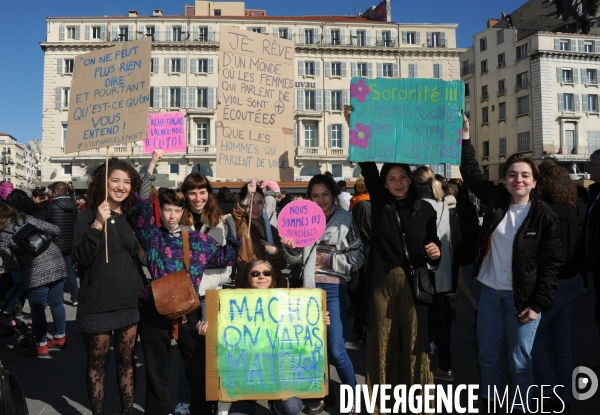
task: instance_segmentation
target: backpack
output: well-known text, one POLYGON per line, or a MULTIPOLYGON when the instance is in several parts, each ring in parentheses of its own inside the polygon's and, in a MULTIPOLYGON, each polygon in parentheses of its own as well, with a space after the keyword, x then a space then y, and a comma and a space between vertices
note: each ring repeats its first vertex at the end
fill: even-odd
POLYGON ((24 393, 17 378, 0 364, 0 415, 27 415, 29 414, 24 393))

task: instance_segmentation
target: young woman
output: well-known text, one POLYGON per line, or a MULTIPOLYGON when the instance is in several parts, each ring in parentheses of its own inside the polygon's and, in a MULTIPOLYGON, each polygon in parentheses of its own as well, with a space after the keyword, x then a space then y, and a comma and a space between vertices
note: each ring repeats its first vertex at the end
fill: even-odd
POLYGON ((60 235, 59 227, 18 212, 5 203, 0 203, 0 254, 5 272, 25 270, 25 287, 30 304, 33 329, 37 347, 32 348, 25 353, 29 356, 43 356, 49 354, 49 348, 63 348, 66 343, 65 331, 66 327, 66 315, 63 300, 63 288, 67 273, 65 263, 57 246, 52 241, 45 251, 35 257, 16 243, 13 236, 26 222, 49 233, 54 239, 60 235), (52 340, 47 340, 47 325, 45 308, 48 302, 54 322, 54 336, 52 340))
MULTIPOLYGON (((139 197, 136 201, 132 219, 136 226, 135 233, 146 252, 147 264, 153 280, 159 279, 169 274, 183 269, 183 242, 180 224, 187 201, 183 193, 169 189, 162 189, 159 193, 160 212, 162 223, 160 228, 156 226, 149 191, 149 181, 144 180, 144 185, 139 197)), ((166 415, 172 413, 169 395, 168 374, 169 356, 172 337, 172 321, 158 313, 150 285, 142 293, 140 301, 141 319, 140 335, 146 361, 146 369, 147 373, 145 410, 147 414, 166 415)), ((200 229, 192 230, 188 233, 191 254, 189 271, 192 284, 196 292, 200 292, 207 268, 220 268, 233 266, 239 250, 240 243, 232 218, 225 220, 226 244, 219 243, 202 229, 205 225, 199 225, 200 229)), ((202 307, 187 316, 187 323, 178 323, 178 345, 184 364, 186 378, 192 390, 192 397, 189 410, 192 414, 211 414, 213 409, 213 404, 205 400, 205 340, 196 335, 195 324, 203 319, 202 307)), ((162 156, 155 153, 153 157, 153 164, 159 161, 162 156)), ((208 198, 205 193, 204 205, 208 198)))
POLYGON ((483 405, 487 407, 485 400, 494 400, 494 387, 500 390, 502 383, 502 358, 505 341, 508 354, 508 366, 511 374, 512 390, 508 401, 513 402, 514 392, 518 385, 521 396, 527 396, 526 390, 534 383, 531 353, 542 308, 551 307, 556 287, 556 280, 561 262, 560 227, 557 217, 550 207, 533 192, 539 178, 539 169, 531 158, 520 154, 514 154, 507 159, 502 173, 505 183, 495 184, 485 178, 475 157, 475 150, 469 139, 469 120, 464 116, 461 171, 462 176, 469 189, 487 206, 484 216, 483 225, 476 242, 475 276, 483 285, 480 296, 477 329, 479 348, 479 361, 481 369, 483 405))
MULTIPOLYGON (((583 280, 577 271, 583 260, 582 255, 585 250, 580 246, 581 238, 577 215, 577 187, 566 171, 556 164, 545 161, 539 166, 540 176, 536 190, 541 199, 548 203, 558 216, 560 223, 562 254, 563 263, 558 274, 558 288, 555 294, 552 306, 544 313, 538 328, 532 351, 533 361, 533 368, 537 383, 551 386, 564 385, 557 390, 568 409, 570 405, 572 393, 573 357, 571 349, 571 317, 573 304, 583 292, 583 280), (549 333, 557 364, 555 374, 538 334, 546 327, 549 333)), ((557 402, 557 412, 562 410, 562 403, 557 402)))
POLYGON ((105 367, 110 345, 110 338, 114 333, 114 349, 122 414, 129 414, 133 412, 134 389, 134 370, 133 359, 139 318, 138 299, 143 286, 136 260, 140 246, 126 217, 133 209, 134 193, 139 189, 140 181, 139 173, 129 164, 113 158, 107 165, 101 164, 88 178, 88 207, 78 214, 74 238, 73 259, 78 265, 80 287, 75 327, 82 331, 87 354, 86 375, 87 388, 93 414, 98 415, 103 413, 105 390, 105 367), (108 167, 108 192, 107 196, 105 176, 108 167), (108 262, 106 257, 105 234, 108 242, 108 262))
POLYGON ((256 259, 260 259, 270 262, 275 267, 276 273, 276 277, 279 281, 281 286, 282 271, 287 265, 283 255, 283 250, 280 238, 276 228, 271 225, 264 212, 265 204, 265 199, 262 188, 257 186, 257 182, 253 180, 242 187, 240 194, 241 201, 235 206, 232 213, 238 233, 242 236, 242 246, 237 262, 237 268, 240 273, 244 271, 249 263, 256 259), (250 226, 250 237, 248 237, 248 222, 249 216, 251 221, 250 226))
MULTIPOLYGON (((304 287, 315 287, 323 289, 327 296, 327 308, 331 314, 331 323, 327 331, 328 341, 327 345, 331 363, 335 366, 342 384, 349 385, 354 388, 356 381, 353 365, 348 356, 345 346, 346 302, 346 284, 350 281, 352 274, 358 272, 364 261, 364 253, 359 231, 353 222, 351 213, 340 208, 338 201, 339 189, 333 178, 320 174, 310 180, 307 191, 307 198, 315 203, 322 209, 327 221, 325 232, 317 243, 297 250, 292 239, 288 238, 282 239, 286 261, 290 264, 301 264, 303 268, 302 275, 304 287)), ((315 414, 321 412, 325 406, 324 399, 306 403, 306 412, 315 414)))
MULTIPOLYGON (((408 389, 413 385, 434 384, 434 378, 430 368, 429 353, 428 314, 429 304, 420 301, 415 297, 411 279, 407 278, 409 267, 422 267, 439 264, 441 244, 436 231, 436 213, 432 205, 419 199, 409 165, 385 163, 380 173, 374 162, 364 162, 360 165, 371 200, 372 226, 369 265, 368 295, 370 311, 370 326, 367 330, 366 373, 366 379, 370 389, 376 384, 406 385, 408 389), (405 257, 403 240, 399 229, 398 220, 401 225, 410 259, 405 257)), ((375 413, 380 413, 377 405, 375 413)))
MULTIPOLYGON (((275 268, 268 261, 264 261, 260 259, 255 259, 248 264, 240 279, 239 288, 263 289, 278 288, 275 268)), ((284 401, 280 400, 271 400, 267 402, 272 415, 298 415, 304 406, 302 400, 298 398, 293 397, 284 401)), ((253 415, 255 411, 256 401, 237 401, 232 404, 227 415, 253 415)), ((203 322, 199 321, 197 324, 199 334, 205 335, 208 328, 208 322, 203 322)), ((329 311, 327 312, 324 319, 326 325, 330 325, 329 311)))

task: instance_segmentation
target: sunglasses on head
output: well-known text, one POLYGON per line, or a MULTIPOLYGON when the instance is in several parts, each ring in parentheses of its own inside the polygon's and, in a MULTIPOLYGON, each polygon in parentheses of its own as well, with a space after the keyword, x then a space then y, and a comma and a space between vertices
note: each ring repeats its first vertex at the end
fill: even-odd
POLYGON ((251 277, 256 278, 260 276, 261 274, 266 277, 271 277, 273 272, 270 270, 265 270, 263 271, 252 271, 250 274, 251 277))

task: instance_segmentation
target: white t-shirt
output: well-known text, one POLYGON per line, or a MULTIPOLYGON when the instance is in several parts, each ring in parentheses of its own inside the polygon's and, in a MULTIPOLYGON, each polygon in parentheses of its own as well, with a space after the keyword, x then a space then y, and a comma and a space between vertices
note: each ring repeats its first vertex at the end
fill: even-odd
POLYGON ((512 267, 513 245, 514 238, 517 231, 522 224, 528 213, 531 206, 531 201, 526 204, 522 205, 511 204, 509 210, 492 234, 489 252, 484 259, 477 279, 482 283, 497 290, 512 290, 512 267))
POLYGON ((347 211, 349 210, 350 202, 350 201, 352 197, 348 192, 341 192, 339 196, 339 199, 340 207, 347 211))

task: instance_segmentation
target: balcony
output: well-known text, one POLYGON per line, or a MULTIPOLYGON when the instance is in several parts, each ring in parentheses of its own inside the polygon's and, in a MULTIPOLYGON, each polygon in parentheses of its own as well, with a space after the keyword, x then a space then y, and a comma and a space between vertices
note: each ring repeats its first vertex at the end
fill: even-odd
POLYGON ((187 150, 188 155, 208 156, 212 156, 212 157, 216 156, 216 148, 215 146, 205 145, 199 145, 201 146, 195 145, 197 146, 188 146, 188 152, 187 150))
POLYGON ((506 89, 501 89, 497 91, 497 95, 498 97, 506 95, 506 89))
POLYGON ((326 149, 319 147, 298 147, 296 150, 296 155, 298 158, 316 160, 321 159, 326 156, 326 149))
POLYGON ((341 159, 346 160, 348 157, 348 149, 344 148, 328 148, 329 149, 326 149, 328 158, 337 159, 341 159))
POLYGON ((389 48, 396 47, 398 46, 397 41, 398 40, 386 39, 383 39, 376 41, 376 46, 380 47, 389 48))
POLYGON ((107 28, 105 36, 87 39, 85 39, 82 35, 80 39, 66 39, 59 41, 72 43, 77 42, 101 42, 118 43, 127 41, 138 40, 148 37, 152 38, 152 43, 187 43, 210 44, 220 43, 219 32, 200 32, 188 31, 180 33, 171 33, 171 36, 167 36, 167 31, 156 31, 153 33, 146 33, 134 32, 130 37, 126 34, 119 33, 115 35, 107 28))
POLYGON ((484 101, 485 101, 489 99, 489 94, 487 93, 483 93, 485 94, 482 94, 480 98, 482 103, 484 101))
POLYGON ((524 80, 522 81, 517 83, 515 87, 515 91, 517 91, 521 89, 524 89, 529 87, 529 84, 528 80, 524 80))
POLYGON ((466 64, 468 65, 463 64, 461 67, 461 69, 460 76, 463 77, 470 74, 474 74, 475 72, 475 64, 471 63, 473 64, 466 64))

